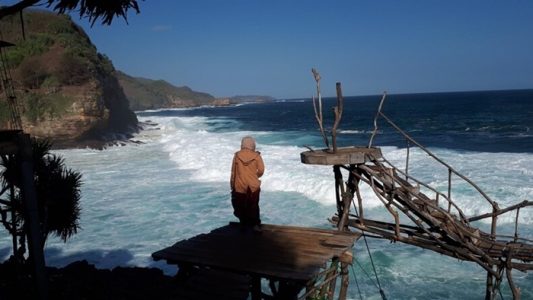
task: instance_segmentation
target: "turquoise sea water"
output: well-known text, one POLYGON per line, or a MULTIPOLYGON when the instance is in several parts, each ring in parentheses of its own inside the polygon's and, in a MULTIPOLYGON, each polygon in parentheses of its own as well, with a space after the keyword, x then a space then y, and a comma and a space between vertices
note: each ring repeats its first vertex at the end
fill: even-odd
MULTIPOLYGON (((261 206, 262 219, 265 223, 328 227, 327 218, 335 214, 334 183, 331 168, 301 164, 299 154, 309 145, 315 148, 323 147, 314 119, 312 105, 309 99, 295 99, 263 104, 249 104, 231 107, 138 112, 139 120, 155 122, 158 126, 149 126, 133 138, 144 143, 109 148, 102 151, 87 149, 63 150, 57 152, 65 157, 68 166, 83 173, 81 231, 64 245, 58 238, 50 238, 45 249, 48 265, 61 266, 83 258, 103 269, 117 266, 156 266, 171 274, 175 273, 176 267, 151 261, 151 253, 183 239, 207 232, 234 220, 229 199, 229 174, 232 155, 239 148, 241 136, 252 135, 256 137, 267 168, 262 187, 261 206)), ((403 95, 390 96, 383 109, 405 130, 455 168, 472 179, 503 207, 528 199, 533 199, 533 91, 493 92, 403 95)), ((486 273, 476 264, 461 261, 403 244, 370 239, 369 245, 382 288, 389 299, 483 299, 486 273)), ((339 142, 342 146, 367 144, 372 123, 380 96, 346 98, 344 115, 340 128, 339 142)), ((355 277, 363 299, 381 299, 374 280, 369 279, 365 273, 374 276, 364 243, 358 242, 355 251, 357 261, 353 269, 350 299, 360 299, 355 277)), ((410 161, 410 174, 445 191, 447 182, 447 169, 440 169, 421 152, 412 150, 410 161)), ((405 143, 387 127, 381 127, 375 143, 381 146, 386 158, 401 166, 405 159, 405 143)), ((468 216, 489 211, 477 195, 458 183, 453 192, 454 198, 468 216)), ((363 186, 362 190, 368 214, 389 221, 389 216, 369 189, 363 186)), ((522 290, 522 299, 533 299, 533 274, 514 272, 514 279, 522 290)), ((520 233, 527 238, 533 238, 533 207, 520 212, 520 233)), ((0 259, 7 257, 11 251, 9 238, 4 231, 0 231, 0 259)), ((506 215, 500 219, 501 231, 509 232, 515 215, 506 215)), ((329 98, 324 106, 328 123, 332 118, 328 113, 334 101, 329 98)), ((502 294, 509 299, 509 289, 504 281, 502 294)))

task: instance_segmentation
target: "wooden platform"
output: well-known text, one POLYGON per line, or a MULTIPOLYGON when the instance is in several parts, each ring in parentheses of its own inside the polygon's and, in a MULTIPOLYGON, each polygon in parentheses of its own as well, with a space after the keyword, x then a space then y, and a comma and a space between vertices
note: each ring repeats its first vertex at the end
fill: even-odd
POLYGON ((325 267, 327 262, 335 257, 343 259, 350 258, 353 245, 361 234, 322 229, 262 224, 262 232, 243 231, 238 223, 230 223, 230 224, 214 230, 207 234, 202 234, 186 240, 180 241, 171 246, 151 254, 155 260, 166 260, 169 264, 188 265, 216 269, 249 275, 253 278, 264 278, 273 280, 290 281, 304 284, 313 279, 320 270, 325 267))
POLYGON ((380 148, 356 147, 344 147, 339 149, 334 153, 328 149, 301 152, 301 162, 305 164, 322 165, 339 165, 362 164, 371 160, 381 158, 382 156, 380 148))

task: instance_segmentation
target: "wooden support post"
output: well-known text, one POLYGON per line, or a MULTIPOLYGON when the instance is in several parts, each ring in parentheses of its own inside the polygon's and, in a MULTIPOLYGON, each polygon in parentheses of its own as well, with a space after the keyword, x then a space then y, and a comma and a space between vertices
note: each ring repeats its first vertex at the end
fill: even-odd
POLYGON ((251 299, 254 300, 261 300, 262 296, 261 287, 261 277, 254 275, 253 277, 252 275, 251 290, 251 299))
POLYGON ((519 216, 520 208, 518 208, 516 212, 515 225, 514 241, 515 243, 518 239, 518 226, 519 216))
POLYGON ((278 294, 276 299, 298 300, 298 295, 304 286, 299 283, 294 281, 279 281, 279 285, 278 294))
POLYGON ((342 195, 343 213, 341 217, 338 225, 338 229, 341 231, 348 231, 347 226, 348 228, 348 223, 350 207, 353 197, 354 196, 347 192, 344 192, 342 195))
POLYGON ((11 183, 10 189, 11 217, 11 227, 13 231, 12 235, 13 255, 15 258, 16 263, 15 265, 18 270, 18 263, 17 259, 18 257, 17 253, 18 249, 17 237, 18 239, 17 230, 16 213, 15 208, 16 206, 15 191, 14 187, 11 183))
POLYGON ((406 157, 405 175, 405 180, 408 181, 409 179, 409 175, 408 177, 409 171, 409 164, 410 148, 410 144, 408 139, 407 141, 407 145, 406 152, 407 150, 406 157))
MULTIPOLYGON (((494 275, 489 272, 487 272, 486 289, 486 291, 485 300, 494 300, 496 296, 496 294, 494 288, 494 275)), ((494 269, 494 265, 489 268, 494 269)))
POLYGON ((306 288, 306 293, 308 296, 307 295, 306 300, 310 300, 314 299, 315 294, 314 296, 312 292, 315 288, 316 280, 312 280, 308 282, 307 281, 306 288))
POLYGON ((335 185, 336 201, 339 218, 343 217, 342 216, 342 212, 343 206, 341 200, 341 196, 343 192, 344 187, 343 184, 343 179, 342 174, 340 170, 340 166, 336 165, 333 168, 335 179, 335 185))
POLYGON ((339 294, 339 300, 345 300, 347 295, 349 283, 349 277, 348 266, 352 264, 353 262, 353 255, 352 251, 346 251, 340 256, 341 268, 341 284, 339 294))
MULTIPOLYGON (((495 287, 494 282, 495 276, 489 272, 488 272, 487 276, 486 287, 486 294, 485 299, 488 300, 493 300, 496 298, 495 287)), ((491 239, 494 240, 496 239, 496 232, 497 216, 498 208, 494 206, 493 207, 493 211, 491 229, 491 239)), ((494 270, 494 266, 491 265, 490 268, 494 270)))
POLYGON ((349 281, 348 264, 342 261, 341 266, 341 285, 339 295, 339 300, 345 300, 346 298, 348 289, 349 281))
POLYGON ((451 195, 452 176, 452 172, 451 168, 448 168, 448 203, 448 213, 450 213, 451 209, 452 202, 451 195))
POLYGON ((336 141, 337 135, 337 129, 339 124, 342 117, 343 109, 343 97, 342 93, 341 84, 342 83, 338 82, 336 83, 337 101, 337 105, 334 109, 334 115, 335 117, 334 124, 332 128, 332 140, 333 152, 335 153, 337 150, 337 145, 336 141))
MULTIPOLYGON (((327 298, 328 300, 332 300, 334 296, 336 285, 336 278, 332 280, 325 286, 329 286, 327 298)), ((327 279, 328 279, 334 276, 337 276, 337 270, 339 263, 339 259, 337 258, 333 258, 332 264, 332 270, 327 279)))

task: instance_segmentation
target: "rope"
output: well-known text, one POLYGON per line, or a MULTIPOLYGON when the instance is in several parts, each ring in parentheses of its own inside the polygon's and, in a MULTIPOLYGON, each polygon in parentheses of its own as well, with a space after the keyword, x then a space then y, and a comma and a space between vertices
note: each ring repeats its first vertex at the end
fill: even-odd
POLYGON ((355 282, 358 290, 359 296, 360 299, 363 300, 361 291, 358 283, 356 274, 353 267, 353 264, 350 265, 352 271, 355 282))
MULTIPOLYGON (((377 285, 374 283, 379 290, 381 296, 383 300, 387 300, 386 296, 382 288, 379 280, 371 252, 370 251, 365 233, 362 230, 362 234, 367 250, 371 263, 377 283, 377 285)), ((352 203, 354 207, 354 211, 356 216, 358 216, 358 211, 356 205, 355 207, 355 202, 353 198, 352 199, 352 203)), ((356 261, 361 268, 369 278, 370 279, 371 279, 367 272, 364 270, 357 260, 356 261)))

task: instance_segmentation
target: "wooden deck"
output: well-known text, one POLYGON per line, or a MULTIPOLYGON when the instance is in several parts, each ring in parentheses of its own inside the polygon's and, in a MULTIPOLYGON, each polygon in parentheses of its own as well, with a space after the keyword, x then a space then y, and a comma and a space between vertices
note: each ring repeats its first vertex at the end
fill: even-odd
POLYGON ((230 224, 216 229, 207 234, 201 234, 187 240, 180 241, 171 246, 151 254, 155 260, 165 260, 170 264, 222 270, 251 276, 251 278, 263 278, 305 284, 314 278, 321 269, 325 268, 327 262, 333 258, 350 259, 353 245, 361 234, 332 230, 263 224, 261 234, 242 230, 239 224, 235 223, 230 224))

